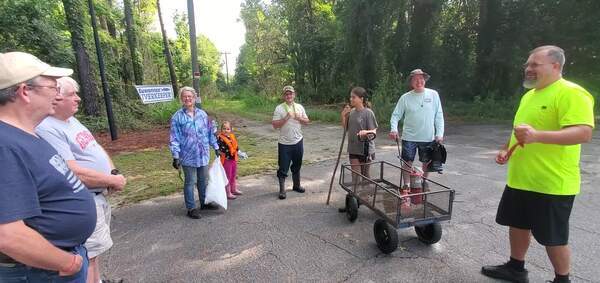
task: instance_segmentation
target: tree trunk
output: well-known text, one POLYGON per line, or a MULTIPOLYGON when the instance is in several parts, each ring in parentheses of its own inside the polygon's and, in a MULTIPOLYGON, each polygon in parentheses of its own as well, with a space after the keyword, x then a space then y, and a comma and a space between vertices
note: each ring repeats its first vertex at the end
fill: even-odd
MULTIPOLYGON (((117 35, 116 26, 114 21, 112 17, 108 17, 107 22, 107 28, 109 33, 113 39, 117 39, 117 35)), ((113 9, 113 5, 112 0, 107 0, 107 3, 110 11, 114 10, 113 9)))
POLYGON ((406 14, 406 0, 401 0, 398 9, 398 14, 397 19, 396 28, 393 35, 391 46, 394 51, 392 57, 394 69, 398 72, 403 72, 402 68, 404 67, 405 62, 407 55, 406 56, 407 42, 408 24, 406 14))
POLYGON ((84 10, 81 8, 87 6, 79 0, 62 0, 65 12, 68 27, 71 34, 71 39, 72 47, 74 51, 77 65, 77 73, 79 77, 80 93, 83 103, 84 114, 92 116, 99 116, 98 95, 94 77, 92 72, 90 59, 85 44, 83 19, 85 19, 84 10))
POLYGON ((157 0, 156 4, 157 4, 158 15, 163 41, 164 48, 164 52, 168 67, 170 75, 171 85, 172 83, 173 91, 177 98, 178 93, 177 79, 170 51, 169 44, 164 26, 160 5, 160 0, 157 0))
POLYGON ((404 70, 411 70, 415 68, 422 68, 426 69, 430 68, 431 56, 433 44, 435 21, 441 9, 441 1, 437 0, 412 0, 413 10, 411 17, 411 26, 409 38, 409 44, 406 63, 404 70))
POLYGON ((363 56, 360 57, 359 74, 363 81, 363 87, 368 90, 372 90, 375 88, 377 79, 376 76, 376 55, 375 30, 374 32, 375 27, 373 23, 373 18, 369 15, 372 14, 373 5, 378 5, 369 1, 365 1, 365 15, 363 24, 365 25, 363 56))
POLYGON ((139 85, 143 84, 143 71, 141 57, 137 48, 137 42, 134 24, 133 20, 132 7, 131 0, 124 0, 124 9, 126 28, 127 37, 128 45, 131 55, 132 62, 134 74, 134 79, 136 84, 139 85))
POLYGON ((499 15, 501 7, 499 1, 493 0, 479 0, 479 16, 477 42, 476 53, 476 81, 474 93, 478 94, 483 93, 491 87, 492 81, 491 81, 495 75, 493 71, 492 53, 494 48, 497 29, 500 23, 499 15))

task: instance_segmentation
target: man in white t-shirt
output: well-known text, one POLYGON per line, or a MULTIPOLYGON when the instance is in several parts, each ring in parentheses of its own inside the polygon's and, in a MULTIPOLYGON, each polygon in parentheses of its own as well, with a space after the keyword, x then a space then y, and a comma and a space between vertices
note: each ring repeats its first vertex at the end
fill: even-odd
POLYGON ((279 129, 278 152, 278 166, 277 175, 279 182, 279 199, 286 199, 285 184, 285 179, 287 176, 288 169, 291 169, 293 182, 293 190, 299 193, 304 193, 305 189, 300 184, 300 171, 302 163, 303 153, 303 139, 301 126, 309 123, 310 121, 303 106, 294 102, 296 94, 293 86, 285 86, 283 89, 283 98, 284 102, 278 105, 273 113, 272 125, 275 129, 279 129))
MULTIPOLYGON (((68 167, 76 174, 94 196, 96 207, 97 219, 94 231, 84 245, 88 251, 89 265, 87 282, 100 283, 100 273, 98 256, 108 250, 113 244, 110 234, 111 207, 104 195, 109 191, 121 191, 126 183, 125 177, 117 172, 111 159, 102 147, 95 139, 89 130, 73 116, 77 111, 81 98, 77 95, 79 87, 76 81, 69 77, 63 77, 57 80, 63 100, 57 103, 54 114, 44 119, 36 129, 36 133, 54 147, 66 162, 68 167)), ((104 282, 120 282, 118 281, 104 280, 104 282)))

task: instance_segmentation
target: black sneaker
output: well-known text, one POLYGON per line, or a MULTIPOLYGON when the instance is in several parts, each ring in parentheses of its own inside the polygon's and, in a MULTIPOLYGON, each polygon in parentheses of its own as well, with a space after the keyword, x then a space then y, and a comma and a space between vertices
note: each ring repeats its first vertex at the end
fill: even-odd
POLYGON ((555 278, 552 280, 548 280, 545 282, 550 283, 569 283, 572 281, 569 279, 559 279, 555 278))
POLYGON ((212 203, 208 203, 210 204, 205 204, 201 205, 200 209, 203 210, 218 210, 219 208, 218 206, 212 203))
POLYGON ((284 191, 285 192, 281 192, 278 194, 278 198, 281 200, 286 199, 286 192, 284 191))
POLYGON ((506 280, 511 282, 524 283, 529 283, 528 276, 528 270, 524 269, 520 271, 508 266, 508 263, 500 265, 488 266, 482 266, 481 273, 486 276, 494 278, 506 280))
POLYGON ((304 193, 305 191, 306 190, 302 187, 296 187, 298 188, 293 188, 292 190, 299 193, 304 193))
POLYGON ((105 283, 122 283, 125 281, 122 279, 104 279, 100 282, 105 283))
MULTIPOLYGON (((187 212, 187 216, 193 219, 198 219, 202 216, 200 216, 200 211, 198 209, 194 208, 195 209, 189 209, 187 212)), ((104 280, 103 282, 105 282, 104 280)))

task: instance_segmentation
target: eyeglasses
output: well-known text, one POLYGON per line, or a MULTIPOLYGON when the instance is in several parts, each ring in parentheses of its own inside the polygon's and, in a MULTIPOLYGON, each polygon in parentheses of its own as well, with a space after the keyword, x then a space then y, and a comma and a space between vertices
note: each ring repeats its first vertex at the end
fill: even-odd
POLYGON ((555 64, 553 63, 526 63, 522 65, 523 67, 523 69, 525 69, 529 67, 533 69, 540 67, 538 66, 546 65, 555 64))
POLYGON ((52 89, 57 93, 61 92, 60 91, 60 87, 56 86, 51 86, 37 85, 33 85, 29 84, 25 86, 32 88, 38 87, 41 88, 47 88, 52 89))
MULTIPOLYGON (((79 96, 79 92, 75 91, 70 91, 72 92, 66 92, 68 93, 62 92, 62 96, 66 98, 74 97, 75 96, 79 96)), ((61 90, 59 86, 58 89, 59 87, 59 91, 61 90)))

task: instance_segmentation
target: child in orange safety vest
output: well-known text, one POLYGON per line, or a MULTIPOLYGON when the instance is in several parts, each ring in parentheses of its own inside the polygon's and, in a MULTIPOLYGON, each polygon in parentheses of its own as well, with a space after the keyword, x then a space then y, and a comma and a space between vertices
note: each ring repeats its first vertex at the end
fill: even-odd
POLYGON ((224 121, 221 127, 221 130, 217 136, 217 140, 219 147, 221 164, 222 163, 228 179, 228 184, 226 187, 227 199, 236 199, 236 195, 242 195, 242 192, 237 189, 236 184, 238 154, 238 149, 239 151, 237 140, 232 131, 231 123, 228 121, 224 121))

